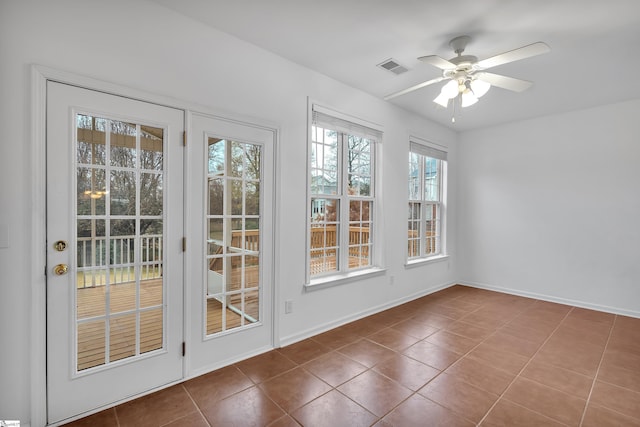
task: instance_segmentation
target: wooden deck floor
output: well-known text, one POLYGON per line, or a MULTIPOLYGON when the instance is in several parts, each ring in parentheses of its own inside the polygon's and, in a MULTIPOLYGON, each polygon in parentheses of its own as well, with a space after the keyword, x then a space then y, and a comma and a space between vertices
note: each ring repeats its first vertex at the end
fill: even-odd
MULTIPOLYGON (((136 318, 134 313, 124 314, 124 312, 134 309, 136 300, 135 283, 130 282, 110 286, 110 306, 109 361, 113 362, 136 354, 136 342, 135 338, 136 318)), ((140 354, 162 348, 163 319, 162 312, 162 279, 143 280, 140 285, 140 307, 149 309, 140 313, 140 354)), ((78 325, 78 371, 105 364, 106 333, 106 321, 102 320, 83 322, 78 325)), ((105 315, 106 299, 106 286, 99 286, 92 288, 80 288, 77 293, 77 310, 79 320, 105 315)), ((212 334, 223 330, 222 304, 214 299, 209 299, 207 306, 207 334, 212 334)), ((256 319, 258 311, 258 292, 246 294, 245 303, 246 312, 256 319)), ((225 330, 233 329, 241 326, 241 316, 227 307, 225 316, 226 324, 225 330)), ((239 295, 230 298, 230 303, 239 308, 241 303, 239 295)), ((250 324, 249 320, 245 318, 245 325, 250 324)))

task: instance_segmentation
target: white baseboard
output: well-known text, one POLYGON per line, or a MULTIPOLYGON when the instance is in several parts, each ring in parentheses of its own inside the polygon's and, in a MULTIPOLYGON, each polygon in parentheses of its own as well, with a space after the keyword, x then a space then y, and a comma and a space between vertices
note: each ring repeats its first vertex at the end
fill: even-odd
POLYGON ((386 303, 356 313, 352 313, 347 316, 331 321, 316 327, 312 328, 290 335, 280 338, 278 346, 283 347, 303 340, 335 328, 365 317, 394 307, 447 288, 459 283, 457 282, 451 282, 432 287, 386 303))
POLYGON ((537 299, 545 301, 557 303, 614 314, 638 318, 640 318, 640 312, 636 311, 630 310, 598 304, 589 303, 584 301, 562 298, 550 295, 542 294, 497 286, 477 282, 465 281, 456 282, 462 285, 514 295, 537 299))

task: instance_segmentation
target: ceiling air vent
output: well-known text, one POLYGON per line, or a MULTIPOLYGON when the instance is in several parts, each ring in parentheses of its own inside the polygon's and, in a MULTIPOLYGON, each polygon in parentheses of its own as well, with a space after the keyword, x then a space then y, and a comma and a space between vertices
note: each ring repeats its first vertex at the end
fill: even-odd
POLYGON ((408 68, 405 67, 399 64, 397 60, 391 59, 389 59, 377 65, 379 67, 380 67, 397 75, 404 73, 408 71, 408 68))

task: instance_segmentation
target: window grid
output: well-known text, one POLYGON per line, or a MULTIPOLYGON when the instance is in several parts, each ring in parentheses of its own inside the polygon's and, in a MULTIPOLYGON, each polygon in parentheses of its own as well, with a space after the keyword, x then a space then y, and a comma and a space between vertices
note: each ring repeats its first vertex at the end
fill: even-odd
POLYGON ((205 215, 207 226, 207 279, 204 291, 207 317, 205 328, 207 336, 250 325, 260 320, 260 194, 262 149, 260 145, 209 137, 206 160, 208 171, 206 179, 208 190, 205 215))
POLYGON ((310 272, 311 276, 326 275, 368 267, 372 265, 373 245, 372 239, 373 225, 372 213, 374 208, 373 167, 374 141, 361 137, 313 125, 312 129, 311 148, 311 201, 310 272))
POLYGON ((414 259, 431 257, 442 254, 442 179, 443 161, 413 152, 409 152, 409 170, 408 185, 409 189, 408 222, 408 259, 414 259))

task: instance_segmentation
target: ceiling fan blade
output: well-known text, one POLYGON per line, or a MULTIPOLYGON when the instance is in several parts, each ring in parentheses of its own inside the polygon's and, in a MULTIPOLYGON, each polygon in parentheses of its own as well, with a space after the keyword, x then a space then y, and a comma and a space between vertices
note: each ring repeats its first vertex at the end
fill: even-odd
POLYGON ((443 70, 455 69, 456 65, 449 61, 439 56, 435 55, 429 55, 427 56, 422 56, 417 59, 421 61, 429 64, 443 70))
POLYGON ((479 79, 489 83, 493 86, 499 87, 505 89, 517 92, 521 92, 531 87, 533 83, 529 81, 514 78, 496 74, 492 73, 482 72, 474 75, 479 79))
POLYGON ((433 84, 437 83, 446 79, 448 79, 444 77, 439 77, 434 79, 426 81, 398 92, 393 93, 384 97, 384 100, 388 100, 408 93, 427 86, 433 84))
POLYGON ((475 64, 474 68, 479 69, 485 69, 531 57, 549 52, 551 50, 549 46, 542 42, 537 42, 523 47, 499 54, 489 58, 480 61, 475 64))

